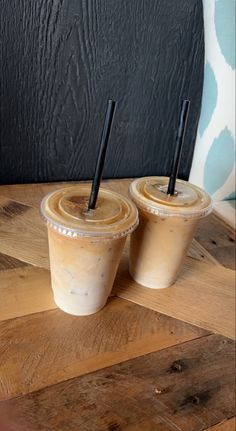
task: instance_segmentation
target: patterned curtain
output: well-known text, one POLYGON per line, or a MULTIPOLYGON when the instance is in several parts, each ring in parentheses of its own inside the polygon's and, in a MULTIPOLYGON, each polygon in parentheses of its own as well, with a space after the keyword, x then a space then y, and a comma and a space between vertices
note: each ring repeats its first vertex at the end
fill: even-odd
POLYGON ((203 0, 204 16, 205 42, 205 71, 201 114, 198 128, 198 132, 193 161, 189 181, 205 189, 212 197, 214 201, 227 200, 232 200, 236 198, 235 185, 235 4, 236 0, 203 0))

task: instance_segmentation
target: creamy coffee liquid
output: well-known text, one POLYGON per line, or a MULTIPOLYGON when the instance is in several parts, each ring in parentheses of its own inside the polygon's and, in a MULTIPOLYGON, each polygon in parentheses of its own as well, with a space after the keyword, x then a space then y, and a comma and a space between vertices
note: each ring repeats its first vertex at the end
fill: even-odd
POLYGON ((86 315, 94 313, 99 310, 105 305, 113 284, 127 235, 137 226, 138 217, 136 208, 128 199, 114 192, 100 189, 96 209, 87 211, 90 190, 90 186, 75 186, 54 192, 46 196, 42 202, 41 209, 42 215, 46 219, 48 227, 49 250, 52 286, 55 302, 62 310, 75 315, 86 315))
POLYGON ((130 262, 129 267, 131 276, 141 285, 152 288, 162 288, 167 287, 174 283, 181 268, 184 259, 192 241, 199 219, 208 215, 211 211, 211 199, 206 193, 197 187, 185 181, 177 180, 176 187, 176 193, 173 197, 166 194, 169 179, 165 177, 146 177, 134 181, 130 187, 130 195, 137 206, 139 210, 139 225, 135 232, 131 235, 130 256, 130 262))

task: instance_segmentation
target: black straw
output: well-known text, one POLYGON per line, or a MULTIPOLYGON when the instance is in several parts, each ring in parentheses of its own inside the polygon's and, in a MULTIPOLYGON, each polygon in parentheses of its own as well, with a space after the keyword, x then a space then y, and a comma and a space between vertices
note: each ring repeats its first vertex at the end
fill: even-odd
POLYGON ((99 151, 96 163, 95 173, 93 181, 89 200, 88 209, 95 209, 98 194, 102 175, 105 158, 106 154, 107 146, 111 130, 114 114, 116 103, 114 100, 108 100, 107 109, 103 128, 100 145, 99 151))
POLYGON ((181 156, 184 140, 189 110, 190 105, 190 101, 185 99, 182 103, 181 111, 177 135, 176 144, 174 156, 172 164, 171 173, 168 186, 167 194, 170 195, 174 195, 175 189, 176 179, 177 179, 180 162, 181 156))

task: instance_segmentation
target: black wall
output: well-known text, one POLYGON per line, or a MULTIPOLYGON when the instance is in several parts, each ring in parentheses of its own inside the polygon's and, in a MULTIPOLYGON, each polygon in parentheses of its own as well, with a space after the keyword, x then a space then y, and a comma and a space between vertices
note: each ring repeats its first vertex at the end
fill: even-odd
POLYGON ((127 177, 169 173, 174 144, 174 131, 177 124, 181 98, 188 97, 192 101, 188 129, 180 172, 180 177, 187 178, 190 169, 201 100, 203 64, 203 28, 202 5, 199 0, 0 0, 1 26, 0 63, 0 80, 1 84, 0 99, 1 112, 0 183, 49 181, 92 178, 107 98, 115 98, 118 104, 106 161, 104 177, 127 177))

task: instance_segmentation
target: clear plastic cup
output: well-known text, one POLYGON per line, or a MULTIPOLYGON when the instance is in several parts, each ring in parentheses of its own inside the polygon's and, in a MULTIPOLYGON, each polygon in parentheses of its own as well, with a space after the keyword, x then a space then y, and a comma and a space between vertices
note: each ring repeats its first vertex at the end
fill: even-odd
POLYGON ((111 291, 127 235, 135 229, 138 223, 138 213, 134 204, 128 199, 112 191, 100 188, 96 209, 87 212, 90 189, 90 185, 78 185, 54 191, 45 196, 41 204, 41 215, 47 223, 52 287, 55 303, 65 312, 75 315, 87 315, 95 313, 103 308, 111 291))
POLYGON ((146 287, 153 288, 164 288, 172 285, 175 281, 178 275, 187 252, 190 246, 199 221, 202 218, 208 215, 212 210, 211 198, 202 190, 198 187, 182 180, 177 180, 176 185, 176 194, 172 196, 166 194, 169 178, 165 177, 146 177, 135 180, 131 184, 129 190, 132 199, 138 208, 139 212, 139 225, 135 232, 131 235, 130 256, 129 269, 131 276, 140 284, 146 287))

